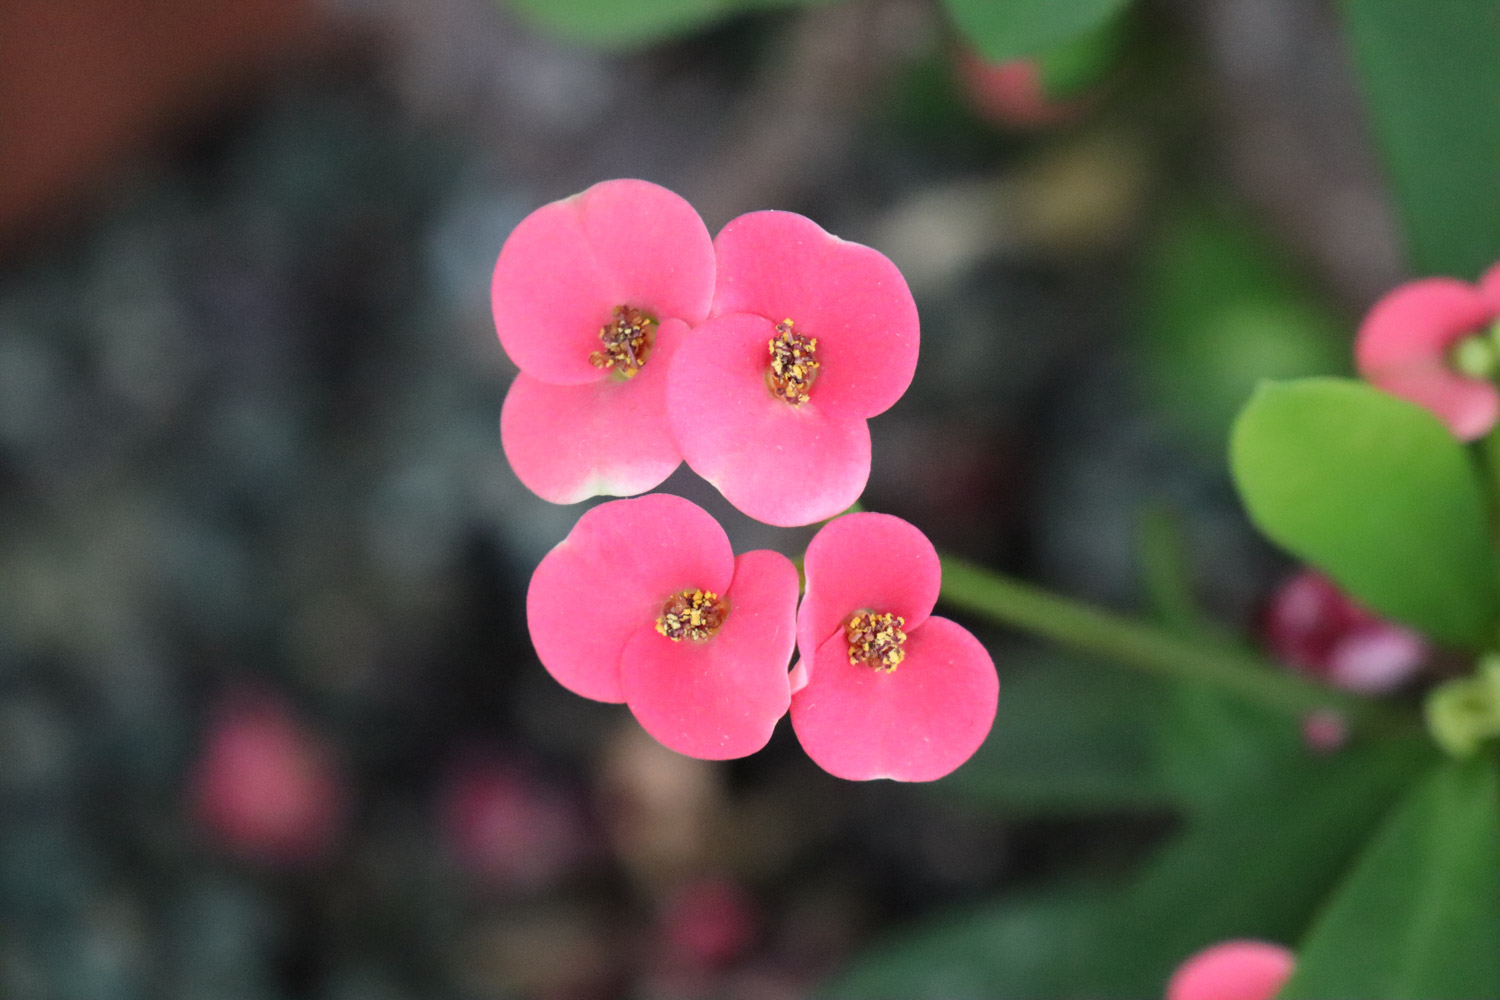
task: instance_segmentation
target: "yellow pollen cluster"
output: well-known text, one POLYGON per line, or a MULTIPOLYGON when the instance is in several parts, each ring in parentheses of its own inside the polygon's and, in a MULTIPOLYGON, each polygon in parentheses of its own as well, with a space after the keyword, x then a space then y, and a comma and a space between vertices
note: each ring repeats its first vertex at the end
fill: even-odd
POLYGON ((600 328, 599 337, 604 346, 604 350, 590 353, 589 360, 595 367, 614 370, 626 379, 633 378, 645 364, 651 351, 658 322, 655 318, 633 307, 620 305, 613 309, 613 322, 600 328))
POLYGON ((672 596, 665 604, 655 627, 660 634, 674 641, 686 639, 703 640, 710 638, 719 630, 725 620, 725 609, 717 594, 692 588, 672 596))
POLYGON ((777 336, 767 341, 771 360, 767 372, 768 386, 776 397, 793 406, 797 406, 809 400, 808 392, 821 365, 816 359, 817 339, 793 332, 793 320, 788 318, 775 326, 777 336))
POLYGON ((904 618, 895 614, 870 612, 854 614, 844 628, 849 646, 849 661, 851 665, 863 665, 885 672, 894 671, 903 661, 906 654, 903 646, 907 638, 903 630, 904 618))

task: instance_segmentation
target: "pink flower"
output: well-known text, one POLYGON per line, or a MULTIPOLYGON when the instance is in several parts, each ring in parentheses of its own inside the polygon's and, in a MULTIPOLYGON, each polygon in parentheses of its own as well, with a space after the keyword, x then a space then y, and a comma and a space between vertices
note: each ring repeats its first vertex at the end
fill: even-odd
POLYGON ((629 495, 655 488, 682 460, 666 420, 666 375, 671 357, 689 328, 705 318, 713 295, 714 253, 707 229, 690 204, 669 190, 641 180, 611 180, 534 211, 515 228, 501 250, 492 281, 492 304, 500 342, 520 372, 506 397, 501 416, 502 446, 514 472, 528 488, 550 502, 573 503, 598 494, 629 495))
POLYGON ((975 52, 965 49, 958 53, 956 71, 963 93, 971 106, 986 120, 1001 126, 1038 127, 1060 124, 1076 118, 1086 105, 1081 101, 1057 101, 1048 95, 1043 85, 1041 67, 1033 60, 1017 60, 1000 63, 989 62, 975 52))
POLYGON ((498 889, 530 893, 553 885, 588 857, 590 845, 580 806, 562 790, 518 762, 488 755, 465 757, 449 770, 443 784, 439 802, 442 833, 448 850, 465 871, 480 882, 498 889))
POLYGON ((803 747, 816 763, 835 776, 856 780, 886 777, 909 781, 933 780, 953 771, 973 754, 991 730, 997 707, 999 682, 992 660, 978 640, 956 623, 930 614, 940 591, 941 566, 934 548, 919 530, 897 517, 875 513, 854 513, 830 522, 810 541, 805 560, 807 590, 798 617, 799 662, 791 706, 792 724, 803 747))
POLYGON ((192 770, 189 787, 192 808, 198 823, 230 851, 253 860, 279 864, 307 862, 327 852, 339 838, 344 812, 343 784, 336 762, 325 743, 299 723, 285 704, 272 697, 238 694, 219 707, 201 755, 192 770))
POLYGON ((1399 687, 1417 672, 1430 652, 1424 639, 1413 631, 1380 618, 1352 601, 1328 578, 1312 570, 1302 570, 1277 588, 1266 607, 1262 624, 1263 637, 1272 655, 1287 665, 1339 688, 1364 693, 1380 693, 1399 687))
POLYGON ((527 597, 528 625, 538 657, 555 679, 575 693, 600 701, 625 702, 646 731, 673 751, 704 759, 727 759, 751 754, 765 745, 789 701, 787 667, 794 644, 798 577, 792 562, 779 553, 761 549, 734 556, 725 532, 709 514, 687 500, 663 493, 608 503, 590 509, 534 571, 527 597))
POLYGON ((1486 434, 1500 418, 1500 394, 1493 380, 1500 367, 1500 345, 1489 331, 1500 317, 1500 266, 1491 269, 1477 287, 1445 276, 1418 280, 1397 287, 1374 305, 1359 328, 1354 351, 1359 373, 1381 389, 1433 411, 1461 440, 1473 440, 1486 434))
POLYGON ((915 304, 897 267, 872 248, 839 240, 802 215, 764 210, 731 220, 714 242, 719 268, 710 319, 685 342, 673 362, 668 395, 670 422, 688 465, 748 516, 778 526, 804 525, 831 517, 852 506, 863 490, 870 471, 870 437, 866 420, 892 406, 910 384, 917 360, 919 328, 915 304))
POLYGON ((1232 940, 1211 946, 1195 954, 1178 967, 1168 984, 1165 1000, 1272 1000, 1291 976, 1295 959, 1292 953, 1279 945, 1253 940, 1232 940))

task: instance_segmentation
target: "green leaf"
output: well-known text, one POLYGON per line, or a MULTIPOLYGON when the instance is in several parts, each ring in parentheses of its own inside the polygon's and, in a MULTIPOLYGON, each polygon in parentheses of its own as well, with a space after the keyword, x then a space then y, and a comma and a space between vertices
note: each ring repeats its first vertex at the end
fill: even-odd
POLYGON ((1431 748, 1416 741, 1357 748, 1327 759, 1306 754, 1267 781, 1237 786, 1238 792, 1216 797, 1216 808, 1198 815, 1130 885, 1089 891, 1077 886, 1057 894, 998 903, 939 918, 888 936, 862 955, 824 995, 852 1000, 940 998, 990 996, 1041 998, 1092 996, 1158 999, 1173 968, 1195 950, 1230 936, 1292 941, 1298 938, 1337 876, 1352 860, 1368 833, 1418 768, 1431 761, 1431 748))
POLYGON ((1347 370, 1347 333, 1342 322, 1307 289, 1285 262, 1286 255, 1253 229, 1210 211, 1183 212, 1165 224, 1150 246, 1145 263, 1139 326, 1145 389, 1154 404, 1187 442, 1218 456, 1234 418, 1261 379, 1342 373, 1347 370))
POLYGON ((1280 995, 1285 1000, 1316 1000, 1329 997, 1359 997, 1368 1000, 1464 1000, 1500 996, 1500 797, 1500 779, 1493 759, 1445 763, 1405 801, 1380 832, 1303 945, 1293 979, 1280 995))
POLYGON ((572 40, 605 47, 624 47, 648 43, 691 32, 738 13, 756 10, 808 5, 828 0, 510 0, 526 18, 546 30, 572 40))
POLYGON ((1002 61, 1036 55, 1103 25, 1127 6, 1130 0, 945 0, 951 17, 970 43, 989 61, 1002 61))
POLYGON ((1346 0, 1345 15, 1350 43, 1364 84, 1373 130, 1385 161, 1407 231, 1411 260, 1417 271, 1471 278, 1494 262, 1500 250, 1500 57, 1500 6, 1492 0, 1346 0))
POLYGON ((1236 422, 1231 439, 1231 464, 1238 489, 1252 519, 1266 535, 1296 556, 1326 571, 1347 591, 1374 610, 1448 643, 1482 648, 1493 640, 1500 598, 1497 592, 1496 555, 1486 528, 1485 503, 1476 471, 1466 450, 1436 418, 1419 407, 1354 381, 1326 378, 1262 384, 1236 422))
POLYGON ((1000 720, 972 760, 933 788, 938 793, 954 793, 977 804, 1016 816, 1167 808, 1171 802, 1170 791, 1162 780, 1153 743, 1162 721, 1162 685, 1048 651, 1006 657, 1000 720))

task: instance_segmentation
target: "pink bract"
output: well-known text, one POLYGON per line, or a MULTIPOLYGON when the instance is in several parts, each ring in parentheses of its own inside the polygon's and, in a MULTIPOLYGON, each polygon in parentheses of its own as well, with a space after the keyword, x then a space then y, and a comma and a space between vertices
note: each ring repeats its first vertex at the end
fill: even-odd
POLYGON ((344 784, 333 754, 324 742, 295 718, 290 708, 272 695, 238 692, 218 706, 201 755, 190 777, 191 804, 197 820, 223 847, 240 856, 271 864, 298 864, 316 859, 334 846, 341 831, 344 812, 344 784))
POLYGON ((1211 946, 1195 954, 1178 967, 1168 985, 1164 1000, 1272 1000, 1290 978, 1294 964, 1294 954, 1277 944, 1251 940, 1232 940, 1211 946))
POLYGON ((527 598, 528 626, 539 658, 554 678, 574 692, 596 700, 626 703, 643 727, 663 745, 686 755, 707 759, 726 759, 750 754, 763 747, 790 700, 787 666, 794 646, 798 579, 795 567, 781 554, 761 549, 735 557, 725 532, 709 514, 685 499, 657 494, 602 504, 585 513, 569 535, 545 557, 533 575, 527 598), (718 595, 723 623, 707 637, 671 639, 658 628, 674 597, 697 591, 718 595))
POLYGON ((1500 274, 1492 270, 1479 288, 1451 278, 1427 278, 1401 285, 1376 302, 1359 328, 1355 348, 1356 365, 1361 375, 1380 389, 1424 407, 1440 418, 1460 440, 1473 440, 1487 433, 1500 417, 1500 393, 1492 382, 1463 375, 1451 368, 1447 352, 1464 337, 1481 332, 1500 315, 1500 274))
POLYGON ((717 282, 710 317, 682 346, 673 361, 668 388, 668 413, 673 432, 688 464, 748 516, 780 527, 807 524, 834 516, 849 507, 865 488, 870 465, 867 419, 893 406, 911 382, 918 355, 919 326, 915 303, 897 267, 874 249, 833 237, 811 221, 794 213, 767 211, 743 215, 728 224, 713 243, 718 256, 717 282), (798 402, 772 389, 772 342, 784 333, 815 342, 816 371, 798 402))
POLYGON ((1406 682, 1419 670, 1431 651, 1423 638, 1411 630, 1382 619, 1349 599, 1330 579, 1315 571, 1303 570, 1282 583, 1271 596, 1263 615, 1262 632, 1271 653, 1283 663, 1332 685, 1360 693, 1379 693, 1393 690, 1406 682))
POLYGON ((918 529, 897 517, 875 513, 854 513, 829 522, 811 541, 805 559, 807 590, 798 618, 799 688, 791 699, 791 719, 800 742, 811 758, 832 775, 855 781, 884 777, 908 781, 934 780, 954 771, 976 751, 991 729, 997 709, 999 682, 992 659, 977 639, 956 623, 930 614, 939 592, 941 566, 935 550, 918 529), (890 670, 851 660, 851 643, 845 630, 852 618, 868 614, 900 616, 904 658, 890 670))
POLYGON ((676 193, 641 180, 611 180, 536 210, 519 224, 503 245, 492 280, 492 306, 500 342, 521 373, 508 395, 501 426, 503 447, 519 478, 542 498, 565 504, 591 495, 636 493, 656 487, 681 461, 665 416, 665 377, 675 341, 706 317, 713 295, 715 265, 712 241, 696 211, 676 193), (633 377, 624 377, 625 366, 604 367, 602 330, 613 325, 624 308, 657 323, 646 345, 646 357, 633 377))

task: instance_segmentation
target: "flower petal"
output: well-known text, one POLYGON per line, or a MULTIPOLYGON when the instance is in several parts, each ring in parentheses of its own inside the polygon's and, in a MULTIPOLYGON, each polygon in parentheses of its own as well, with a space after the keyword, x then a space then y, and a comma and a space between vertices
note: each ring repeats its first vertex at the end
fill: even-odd
POLYGON ((571 504, 596 495, 628 496, 651 490, 665 480, 681 463, 681 455, 670 429, 665 405, 670 358, 688 331, 684 323, 673 320, 661 324, 652 358, 632 380, 611 377, 581 385, 553 385, 519 373, 506 397, 501 416, 501 439, 505 455, 517 477, 538 496, 554 503, 571 504))
POLYGON ((690 333, 672 361, 667 405, 672 431, 691 469, 718 488, 728 501, 750 517, 777 526, 804 525, 831 517, 851 507, 863 491, 870 472, 870 437, 865 420, 829 414, 816 400, 794 407, 771 395, 764 377, 773 325, 763 317, 737 313, 710 321, 690 333))
POLYGON ((624 702, 619 673, 620 654, 631 635, 643 626, 654 623, 668 597, 690 587, 724 593, 734 574, 734 558, 727 535, 710 514, 685 499, 665 494, 606 502, 584 513, 567 537, 546 555, 533 574, 527 596, 528 628, 539 659, 553 677, 572 692, 600 701, 624 702))
POLYGON ((1251 940, 1233 940, 1214 945, 1195 954, 1178 967, 1167 986, 1166 1000, 1272 1000, 1290 977, 1294 967, 1294 956, 1285 948, 1271 943, 1251 940))
POLYGON ((621 678, 627 703, 644 729, 665 746, 689 756, 713 760, 743 757, 764 747, 790 702, 787 666, 794 647, 798 579, 795 567, 783 554, 757 549, 736 558, 734 578, 726 594, 730 610, 719 632, 708 640, 675 642, 657 633, 653 625, 638 629, 626 644, 621 661, 621 678))
POLYGON ((808 545, 804 561, 806 592, 798 617, 799 646, 803 659, 810 662, 819 648, 833 635, 840 632, 852 614, 867 610, 901 615, 908 635, 924 623, 937 601, 941 584, 941 564, 933 545, 919 529, 896 516, 862 511, 835 519, 820 529, 808 545))
POLYGON ((1437 363, 1414 363, 1404 368, 1369 373, 1365 376, 1379 389, 1425 408, 1436 416, 1461 440, 1470 441, 1483 436, 1500 418, 1500 393, 1492 383, 1460 375, 1437 363))
POLYGON ((1500 264, 1496 264, 1487 271, 1481 278, 1479 284, 1480 292, 1485 298, 1496 315, 1500 317, 1500 264))
POLYGON ((910 384, 916 366, 919 344, 919 315, 904 277, 890 260, 872 248, 836 238, 805 217, 782 211, 759 211, 740 216, 728 223, 713 242, 718 256, 718 275, 711 317, 750 312, 774 323, 791 318, 796 331, 817 339, 820 369, 811 397, 826 413, 869 418, 893 406, 910 384))
POLYGON ((713 247, 704 224, 686 200, 664 188, 641 180, 613 180, 597 184, 575 196, 543 206, 521 222, 504 243, 492 278, 492 306, 500 341, 513 362, 533 378, 555 384, 580 384, 608 377, 588 359, 600 347, 599 330, 612 322, 615 306, 631 305, 661 320, 678 319, 693 325, 705 317, 714 282, 713 247))
POLYGON ((1438 277, 1418 280, 1401 285, 1376 302, 1360 326, 1355 346, 1357 368, 1366 376, 1411 364, 1442 359, 1443 352, 1464 336, 1477 331, 1494 317, 1495 310, 1475 287, 1454 279, 1438 277))
POLYGON ((791 699, 791 722, 804 749, 818 765, 833 775, 854 781, 886 777, 906 781, 934 780, 952 772, 976 751, 991 729, 997 709, 999 680, 989 654, 973 635, 955 623, 934 615, 908 634, 905 660, 891 673, 849 663, 847 641, 837 634, 819 646, 807 685, 791 699))

